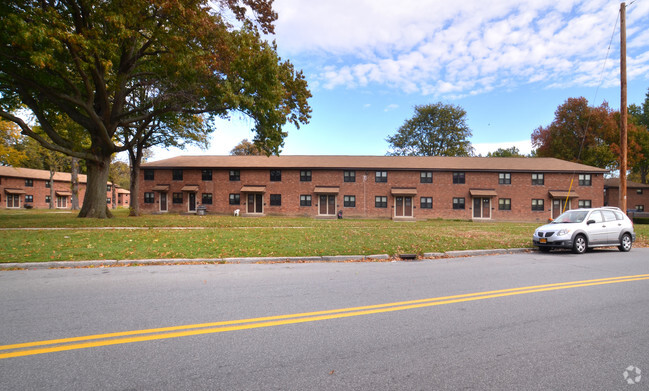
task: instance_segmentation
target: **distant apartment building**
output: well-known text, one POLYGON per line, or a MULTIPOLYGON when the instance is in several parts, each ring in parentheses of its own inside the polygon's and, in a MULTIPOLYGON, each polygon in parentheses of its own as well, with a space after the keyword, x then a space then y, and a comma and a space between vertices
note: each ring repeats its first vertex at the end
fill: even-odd
MULTIPOLYGON (((627 181, 627 209, 631 209, 640 212, 649 212, 649 185, 635 182, 627 181)), ((619 178, 611 178, 604 181, 605 197, 605 205, 610 206, 620 206, 619 199, 620 193, 619 178)))
MULTIPOLYGON (((6 209, 37 208, 49 208, 51 200, 55 209, 71 209, 71 173, 56 172, 53 177, 54 198, 51 199, 50 171, 44 170, 0 166, 0 207, 6 209)), ((130 191, 117 186, 115 190, 116 206, 128 206, 130 202, 130 191)), ((83 203, 86 188, 87 176, 80 173, 78 177, 79 187, 79 205, 83 203)), ((112 205, 113 190, 110 181, 107 185, 107 204, 112 205)))
POLYGON ((216 214, 231 214, 237 211, 244 216, 285 215, 289 216, 334 217, 341 212, 344 217, 373 218, 387 218, 398 220, 431 219, 437 218, 454 219, 526 221, 543 221, 557 216, 565 209, 602 206, 604 202, 604 175, 607 170, 552 158, 415 157, 369 156, 180 156, 142 165, 138 195, 142 211, 152 213, 195 213, 199 207, 216 214))

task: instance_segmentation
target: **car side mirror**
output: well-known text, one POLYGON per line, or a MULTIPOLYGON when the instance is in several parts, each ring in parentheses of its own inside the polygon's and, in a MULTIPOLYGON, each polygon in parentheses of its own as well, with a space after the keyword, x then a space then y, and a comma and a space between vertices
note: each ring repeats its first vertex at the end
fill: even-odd
POLYGON ((596 221, 592 219, 587 221, 587 225, 593 224, 597 222, 596 221))

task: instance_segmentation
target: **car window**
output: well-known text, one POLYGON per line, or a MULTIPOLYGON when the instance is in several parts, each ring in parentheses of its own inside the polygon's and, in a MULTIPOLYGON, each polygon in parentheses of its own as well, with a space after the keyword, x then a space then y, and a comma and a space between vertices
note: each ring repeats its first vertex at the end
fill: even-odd
POLYGON ((616 219, 616 218, 615 214, 611 211, 607 210, 600 211, 603 215, 605 221, 615 221, 616 219))
POLYGON ((624 220, 624 216, 621 212, 613 211, 613 212, 615 215, 617 220, 624 220))
POLYGON ((593 220, 596 222, 594 223, 599 223, 603 222, 603 218, 600 212, 601 211, 594 211, 590 214, 589 219, 589 220, 593 220))
POLYGON ((569 211, 562 214, 553 221, 553 223, 579 223, 583 222, 589 211, 569 211))

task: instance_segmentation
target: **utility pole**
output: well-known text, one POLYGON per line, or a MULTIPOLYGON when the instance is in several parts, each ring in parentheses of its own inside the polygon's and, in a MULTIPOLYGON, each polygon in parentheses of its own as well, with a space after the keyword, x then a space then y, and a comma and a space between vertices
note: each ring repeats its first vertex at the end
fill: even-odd
POLYGON ((619 202, 620 207, 625 214, 627 207, 627 113, 627 86, 626 63, 626 18, 625 13, 626 5, 622 1, 620 8, 620 32, 621 42, 620 51, 621 49, 620 58, 621 88, 621 103, 620 112, 621 116, 620 131, 620 165, 619 202))

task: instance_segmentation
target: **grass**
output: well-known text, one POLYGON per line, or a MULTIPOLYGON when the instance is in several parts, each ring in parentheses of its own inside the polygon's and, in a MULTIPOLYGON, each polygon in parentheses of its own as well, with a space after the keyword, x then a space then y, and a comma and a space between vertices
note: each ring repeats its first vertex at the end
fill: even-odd
MULTIPOLYGON (((237 218, 229 216, 205 216, 149 215, 136 218, 128 217, 126 210, 117 210, 113 219, 78 219, 74 213, 57 213, 40 210, 33 211, 0 211, 0 228, 60 228, 56 230, 0 230, 0 262, 34 262, 51 261, 168 258, 214 258, 272 256, 358 255, 439 252, 454 250, 531 247, 531 233, 540 223, 476 223, 465 221, 433 220, 401 223, 388 220, 318 220, 310 218, 269 217, 259 218, 237 218), (169 227, 196 227, 200 229, 176 230, 169 227), (139 229, 117 229, 116 227, 133 227, 139 229)), ((649 226, 636 225, 637 245, 646 246, 649 242, 649 226)))

